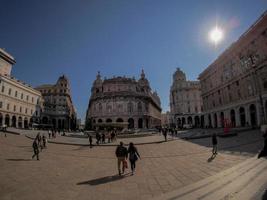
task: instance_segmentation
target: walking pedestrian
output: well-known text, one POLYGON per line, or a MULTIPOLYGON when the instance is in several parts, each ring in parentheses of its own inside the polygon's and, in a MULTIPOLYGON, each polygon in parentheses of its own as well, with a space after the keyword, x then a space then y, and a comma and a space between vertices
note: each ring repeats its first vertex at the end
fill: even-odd
POLYGON ((88 137, 89 137, 89 140, 90 148, 92 148, 92 139, 93 141, 92 136, 90 133, 88 137))
POLYGON ((49 128, 48 132, 49 140, 51 137, 51 130, 49 128))
POLYGON ((136 164, 135 164, 138 159, 138 157, 141 159, 140 155, 137 150, 137 149, 132 142, 130 142, 128 150, 129 158, 129 159, 131 166, 132 175, 133 175, 136 167, 136 164))
POLYGON ((48 147, 46 146, 47 142, 46 136, 44 134, 42 137, 43 144, 43 148, 44 148, 48 147))
POLYGON ((37 139, 36 138, 33 142, 32 146, 33 148, 34 153, 32 157, 32 160, 36 155, 38 161, 39 159, 39 148, 37 143, 37 139))
POLYGON ((213 148, 212 152, 214 156, 215 155, 217 154, 217 146, 218 140, 217 142, 217 137, 216 133, 213 133, 212 138, 212 142, 213 148))
POLYGON ((111 136, 111 142, 113 142, 115 137, 115 135, 114 131, 112 131, 111 136))
POLYGON ((165 129, 167 128, 163 129, 163 134, 166 142, 167 140, 167 129, 165 129))
POLYGON ((39 131, 35 139, 37 139, 37 145, 40 146, 41 146, 41 141, 42 139, 40 133, 39 131))
POLYGON ((105 133, 102 133, 102 144, 106 143, 105 142, 105 133))
POLYGON ((125 170, 125 166, 124 163, 128 157, 128 153, 127 148, 123 146, 123 142, 119 142, 121 143, 117 146, 115 154, 116 154, 117 160, 118 169, 119 175, 123 174, 125 170), (121 162, 122 164, 122 174, 121 171, 121 162))
POLYGON ((108 135, 108 143, 112 142, 111 141, 111 134, 109 130, 108 135))
POLYGON ((99 132, 96 132, 96 143, 98 146, 101 139, 101 134, 100 136, 99 132))
POLYGON ((264 140, 264 144, 263 148, 260 153, 259 152, 258 158, 267 156, 267 130, 266 130, 264 135, 263 136, 264 140))

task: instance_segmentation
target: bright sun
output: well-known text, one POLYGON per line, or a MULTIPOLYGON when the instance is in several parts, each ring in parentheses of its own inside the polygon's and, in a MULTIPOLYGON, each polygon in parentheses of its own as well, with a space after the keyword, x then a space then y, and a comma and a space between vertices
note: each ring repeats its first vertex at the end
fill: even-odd
POLYGON ((209 36, 210 36, 210 40, 216 44, 221 41, 223 37, 223 33, 221 29, 220 28, 216 26, 215 28, 211 30, 209 36))

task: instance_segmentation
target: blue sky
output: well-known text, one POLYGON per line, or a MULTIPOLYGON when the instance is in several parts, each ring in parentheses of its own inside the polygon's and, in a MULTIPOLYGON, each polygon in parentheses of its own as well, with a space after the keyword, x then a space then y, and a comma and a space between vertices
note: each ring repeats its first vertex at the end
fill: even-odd
POLYGON ((254 23, 257 18, 267 9, 267 0, 188 0, 184 1, 180 0, 137 0, 133 1, 127 0, 49 0, 45 1, 37 0, 0 0, 0 48, 4 48, 15 57, 17 62, 13 69, 13 76, 34 86, 46 83, 55 83, 58 77, 63 74, 67 75, 71 82, 72 97, 79 116, 84 119, 90 95, 91 86, 99 70, 102 76, 111 77, 115 75, 126 76, 138 78, 143 67, 147 77, 150 81, 151 86, 160 95, 163 111, 169 110, 169 91, 172 80, 172 75, 178 66, 186 73, 189 80, 195 80, 202 71, 215 60, 217 56, 233 42, 254 23), (217 24, 225 31, 224 41, 216 47, 208 41, 208 32, 217 24))

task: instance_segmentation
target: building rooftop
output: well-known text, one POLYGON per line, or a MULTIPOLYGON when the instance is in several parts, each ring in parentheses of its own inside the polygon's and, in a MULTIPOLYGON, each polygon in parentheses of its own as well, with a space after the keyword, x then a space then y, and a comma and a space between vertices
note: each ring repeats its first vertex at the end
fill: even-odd
POLYGON ((12 56, 4 50, 5 49, 0 48, 0 57, 1 57, 12 64, 15 64, 16 62, 13 56, 12 56))

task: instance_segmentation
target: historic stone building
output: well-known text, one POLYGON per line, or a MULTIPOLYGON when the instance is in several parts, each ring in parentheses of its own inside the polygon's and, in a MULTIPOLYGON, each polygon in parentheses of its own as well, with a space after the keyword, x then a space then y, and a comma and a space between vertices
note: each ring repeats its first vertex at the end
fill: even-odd
POLYGON ((36 87, 37 90, 41 92, 44 99, 44 107, 41 118, 41 123, 47 125, 47 127, 49 127, 57 129, 68 129, 66 130, 73 129, 71 130, 76 129, 76 112, 72 101, 70 88, 70 84, 68 78, 64 75, 60 77, 59 78, 56 84, 54 85, 47 84, 36 87))
POLYGON ((33 88, 27 84, 11 76, 11 72, 12 68, 15 63, 15 59, 12 56, 2 49, 0 49, 0 126, 3 126, 4 124, 9 127, 10 126, 18 128, 27 128, 31 127, 34 122, 38 123, 40 118, 40 114, 42 110, 42 98, 41 93, 33 88))
POLYGON ((266 118, 267 102, 267 13, 265 12, 242 36, 227 49, 206 69, 198 76, 201 83, 202 96, 204 104, 205 126, 210 127, 218 127, 229 126, 233 127, 252 126, 258 126, 264 123, 266 118))
POLYGON ((178 68, 177 69, 176 71, 173 75, 173 83, 170 90, 170 105, 171 115, 175 124, 179 127, 183 127, 184 124, 188 124, 195 127, 200 127, 201 125, 201 115, 203 107, 203 105, 201 95, 200 85, 199 81, 188 81, 187 82, 185 73, 178 68))
POLYGON ((164 127, 171 127, 173 122, 172 117, 169 111, 166 112, 161 114, 161 126, 164 127))
POLYGON ((91 123, 92 127, 100 127, 105 124, 109 125, 122 125, 122 128, 126 128, 130 129, 137 128, 153 128, 161 125, 161 111, 160 100, 156 92, 152 92, 148 80, 146 79, 144 71, 142 69, 141 78, 137 81, 133 78, 120 77, 116 77, 102 80, 99 72, 96 78, 91 89, 91 96, 89 102, 86 119, 87 126, 88 128, 88 123, 91 123))

